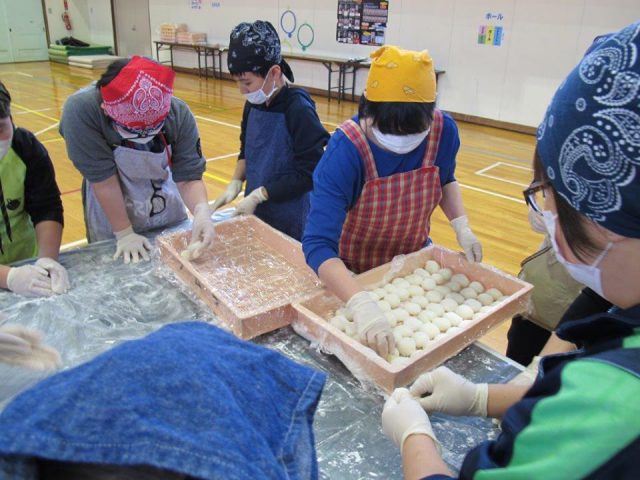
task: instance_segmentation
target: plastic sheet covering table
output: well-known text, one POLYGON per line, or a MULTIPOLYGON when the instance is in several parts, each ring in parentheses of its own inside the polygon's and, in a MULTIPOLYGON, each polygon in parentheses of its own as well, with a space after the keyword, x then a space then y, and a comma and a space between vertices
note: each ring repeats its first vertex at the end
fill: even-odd
MULTIPOLYGON (((111 260, 116 246, 111 242, 103 242, 62 254, 61 261, 69 270, 72 288, 68 294, 45 299, 26 299, 5 291, 0 291, 0 324, 17 323, 43 331, 49 343, 61 352, 65 369, 77 365, 123 341, 140 337, 157 329, 166 323, 196 319, 216 323, 216 319, 206 306, 185 288, 159 260, 157 252, 152 261, 131 265, 111 260)), ((402 479, 400 455, 382 433, 380 417, 384 400, 379 390, 372 386, 360 384, 335 357, 321 353, 288 327, 257 338, 255 342, 276 350, 299 362, 327 372, 329 376, 315 418, 315 431, 321 479, 402 479)), ((498 434, 491 420, 433 415, 432 421, 435 432, 442 444, 445 461, 454 469, 458 469, 467 450, 480 442, 498 434)), ((506 381, 517 373, 518 369, 502 357, 476 345, 472 345, 446 363, 450 368, 474 381, 506 381)), ((0 364, 0 409, 14 396, 48 374, 0 364)))

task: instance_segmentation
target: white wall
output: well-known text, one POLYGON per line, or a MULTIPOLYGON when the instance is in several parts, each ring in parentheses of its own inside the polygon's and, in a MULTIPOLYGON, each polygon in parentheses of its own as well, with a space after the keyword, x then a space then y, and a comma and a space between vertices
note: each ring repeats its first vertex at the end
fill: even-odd
POLYGON ((67 32, 61 17, 64 10, 63 0, 45 0, 45 6, 47 17, 49 34, 51 43, 64 37, 70 36, 89 43, 114 46, 110 0, 68 0, 68 12, 71 19, 72 30, 67 32))
MULTIPOLYGON (((441 108, 450 111, 529 126, 537 126, 554 91, 567 73, 577 63, 595 35, 619 29, 629 23, 640 19, 640 0, 431 0, 390 0, 387 43, 413 49, 429 49, 438 68, 447 71, 440 79, 438 101, 441 108), (477 44, 478 27, 486 24, 501 25, 506 33, 501 47, 477 44), (487 12, 503 14, 502 21, 487 21, 487 12)), ((289 39, 280 27, 280 16, 288 7, 296 13, 298 23, 307 22, 315 29, 315 42, 307 49, 308 54, 356 57, 367 56, 375 47, 339 44, 335 40, 337 0, 203 0, 201 10, 191 10, 191 0, 150 0, 150 17, 153 40, 159 39, 159 25, 164 22, 186 23, 190 30, 207 32, 209 43, 227 44, 230 31, 239 21, 270 20, 280 30, 284 52, 302 52, 295 38, 289 39)), ((323 65, 299 61, 291 62, 298 84, 326 89, 327 72, 323 65)), ((196 66, 196 56, 188 52, 175 52, 176 65, 196 66)), ((366 70, 358 74, 357 92, 362 92, 366 79, 366 70)))

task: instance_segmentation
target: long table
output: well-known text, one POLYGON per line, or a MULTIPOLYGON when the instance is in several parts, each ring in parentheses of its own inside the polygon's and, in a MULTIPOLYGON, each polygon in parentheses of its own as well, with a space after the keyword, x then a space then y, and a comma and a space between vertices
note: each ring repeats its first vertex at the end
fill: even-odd
POLYGON ((197 54, 198 60, 198 75, 208 78, 210 72, 213 78, 222 78, 222 55, 227 49, 227 47, 219 44, 183 44, 174 42, 158 41, 154 41, 156 52, 156 59, 159 63, 168 64, 174 69, 174 58, 173 54, 174 50, 186 50, 193 51, 197 54), (160 54, 163 51, 169 51, 169 60, 160 60, 160 54), (208 62, 209 56, 211 59, 211 67, 209 67, 208 62))
MULTIPOLYGON (((160 260, 156 250, 150 262, 126 265, 121 260, 113 261, 115 242, 107 241, 63 253, 60 260, 70 274, 71 290, 64 295, 41 299, 29 299, 4 291, 0 291, 0 324, 17 323, 43 331, 49 343, 61 352, 65 369, 73 367, 124 341, 141 337, 171 322, 198 320, 218 324, 218 319, 174 275, 160 260)), ((398 451, 382 432, 380 420, 384 397, 373 385, 360 384, 335 357, 322 353, 288 327, 254 339, 256 343, 278 351, 294 360, 327 373, 328 377, 315 417, 314 427, 321 478, 334 480, 371 478, 402 479, 401 459, 398 451)), ((498 431, 490 419, 458 417, 435 414, 431 418, 435 433, 442 444, 444 459, 452 469, 457 470, 469 448, 489 438, 494 438, 498 431)), ((447 362, 447 366, 473 381, 503 382, 513 377, 519 370, 513 362, 476 343, 447 362)), ((0 410, 16 394, 34 384, 48 374, 0 364, 0 410)))

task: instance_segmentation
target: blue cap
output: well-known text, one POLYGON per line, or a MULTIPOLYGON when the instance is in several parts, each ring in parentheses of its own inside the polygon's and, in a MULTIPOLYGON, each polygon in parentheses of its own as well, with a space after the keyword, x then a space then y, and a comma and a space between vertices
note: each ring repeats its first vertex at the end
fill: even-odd
POLYGON ((640 22, 631 25, 616 33, 598 37, 579 64, 574 68, 558 89, 537 132, 537 148, 547 174, 558 193, 579 212, 604 227, 622 236, 640 238, 640 179, 637 171, 640 166, 640 61, 639 57, 640 37, 640 22))

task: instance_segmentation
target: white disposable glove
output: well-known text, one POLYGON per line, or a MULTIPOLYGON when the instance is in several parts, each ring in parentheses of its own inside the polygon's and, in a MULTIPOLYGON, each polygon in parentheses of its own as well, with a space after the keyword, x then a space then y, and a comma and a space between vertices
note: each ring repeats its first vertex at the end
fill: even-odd
POLYGON ((467 260, 471 262, 482 262, 482 246, 477 238, 470 228, 468 222, 468 218, 465 214, 464 216, 458 217, 450 221, 450 223, 456 234, 457 240, 459 244, 464 250, 467 260))
POLYGON ((545 234, 547 233, 546 227, 543 219, 543 215, 537 212, 530 207, 529 206, 528 215, 528 219, 532 230, 538 233, 545 234))
POLYGON ((26 265, 18 267, 14 267, 9 270, 7 278, 7 283, 8 289, 18 294, 29 297, 37 297, 50 296, 54 293, 52 290, 52 282, 48 271, 40 266, 36 265, 26 265))
POLYGON ((424 409, 429 412, 441 412, 447 414, 459 416, 487 416, 488 390, 488 384, 475 384, 458 375, 445 367, 439 367, 431 372, 421 375, 410 388, 411 394, 417 398, 424 409))
POLYGON ((352 296, 346 305, 352 312, 359 340, 366 346, 370 347, 385 359, 395 349, 395 342, 389 322, 375 300, 365 291, 361 291, 352 296))
POLYGON ((541 358, 540 356, 535 356, 530 364, 521 372, 507 383, 515 385, 529 386, 533 385, 538 374, 539 365, 541 358))
POLYGON ((150 259, 148 252, 152 249, 150 242, 145 237, 134 232, 132 226, 130 226, 123 230, 114 233, 117 240, 117 248, 113 258, 115 260, 122 255, 125 264, 129 264, 130 262, 137 263, 141 256, 146 262, 150 259))
POLYGON ((233 216, 246 214, 247 215, 253 214, 257 206, 268 199, 264 187, 259 187, 251 192, 249 195, 239 202, 233 216))
POLYGON ((225 192, 216 199, 212 206, 212 211, 216 210, 222 206, 227 204, 234 200, 238 195, 242 188, 243 181, 241 180, 233 179, 228 185, 225 192))
POLYGON ((210 248, 213 242, 215 234, 215 230, 213 222, 211 218, 211 211, 207 202, 203 202, 196 205, 194 209, 194 216, 192 224, 191 240, 186 250, 181 255, 188 260, 196 259, 201 256, 202 252, 210 248))
POLYGON ((42 343, 42 333, 27 329, 17 325, 7 325, 0 327, 0 362, 41 370, 46 370, 53 369, 61 365, 61 360, 58 352, 54 349, 42 343))
POLYGON ((401 452, 405 441, 410 435, 423 434, 428 436, 433 439, 439 451, 441 449, 438 441, 433 432, 429 417, 415 398, 410 393, 406 388, 397 388, 385 403, 382 414, 382 424, 384 433, 400 448, 401 452))
POLYGON ((42 257, 36 261, 35 265, 46 269, 51 280, 51 289, 53 293, 60 294, 66 293, 70 286, 68 274, 66 269, 61 264, 50 258, 42 257))

